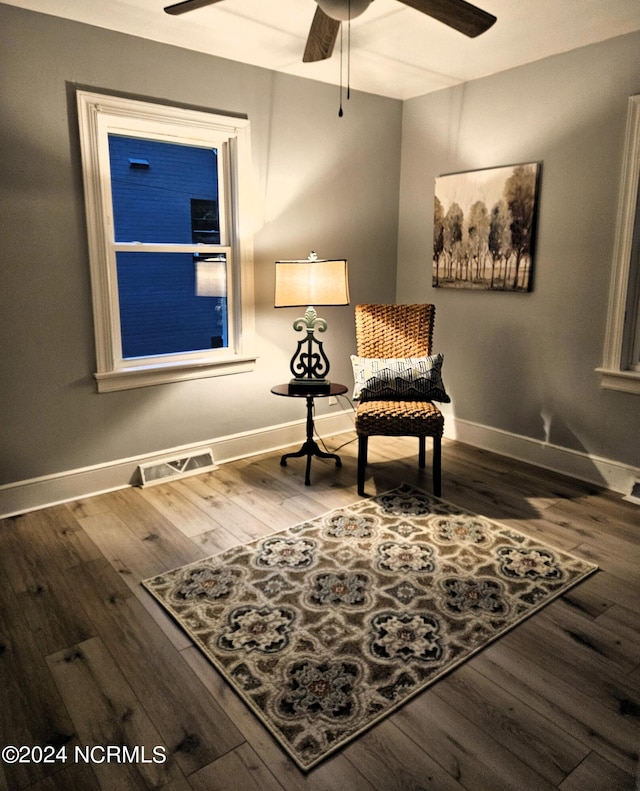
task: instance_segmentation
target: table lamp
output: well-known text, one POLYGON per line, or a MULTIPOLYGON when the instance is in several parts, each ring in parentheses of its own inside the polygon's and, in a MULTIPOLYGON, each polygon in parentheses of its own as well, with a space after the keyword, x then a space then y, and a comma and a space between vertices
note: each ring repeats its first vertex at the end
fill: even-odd
POLYGON ((307 306, 304 316, 293 321, 293 328, 298 332, 306 329, 306 337, 297 341, 297 348, 290 362, 290 369, 293 376, 289 384, 290 391, 326 393, 331 388, 327 376, 330 366, 329 361, 323 349, 323 343, 315 337, 314 330, 325 332, 328 323, 318 316, 314 306, 337 306, 349 304, 347 261, 320 259, 312 251, 307 260, 276 261, 274 304, 276 308, 307 306))

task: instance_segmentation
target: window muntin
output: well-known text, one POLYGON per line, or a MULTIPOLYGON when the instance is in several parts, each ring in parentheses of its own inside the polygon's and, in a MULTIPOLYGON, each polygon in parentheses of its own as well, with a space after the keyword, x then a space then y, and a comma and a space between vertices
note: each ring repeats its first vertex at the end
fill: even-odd
POLYGON ((93 291, 98 368, 96 375, 99 390, 113 390, 177 380, 251 370, 255 361, 253 323, 253 282, 249 195, 249 128, 246 120, 78 91, 78 100, 93 291))

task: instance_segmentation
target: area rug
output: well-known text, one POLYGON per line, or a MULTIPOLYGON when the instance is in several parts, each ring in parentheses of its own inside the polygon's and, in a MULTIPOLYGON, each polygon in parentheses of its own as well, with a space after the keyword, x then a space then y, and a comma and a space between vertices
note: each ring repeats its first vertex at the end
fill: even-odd
POLYGON ((254 542, 159 575, 142 583, 178 622, 304 772, 308 770, 448 672, 597 569, 595 565, 404 484, 397 489, 329 513, 254 542))

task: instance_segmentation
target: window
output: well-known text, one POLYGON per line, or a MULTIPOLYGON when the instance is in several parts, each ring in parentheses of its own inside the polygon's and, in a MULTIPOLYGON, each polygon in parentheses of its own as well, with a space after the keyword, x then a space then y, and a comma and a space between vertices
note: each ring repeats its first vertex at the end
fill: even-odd
POLYGON ((254 362, 253 265, 248 181, 250 169, 248 120, 117 97, 77 91, 93 297, 97 360, 96 381, 101 392, 252 370, 254 362))
POLYGON ((602 387, 640 394, 640 95, 630 97, 629 105, 621 190, 614 256, 603 364, 599 370, 602 387))

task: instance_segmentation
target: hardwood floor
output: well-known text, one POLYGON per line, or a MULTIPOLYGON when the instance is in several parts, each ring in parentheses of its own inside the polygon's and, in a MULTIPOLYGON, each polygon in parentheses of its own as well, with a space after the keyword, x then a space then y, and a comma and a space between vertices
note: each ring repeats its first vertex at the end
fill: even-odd
MULTIPOLYGON (((293 460, 281 468, 278 452, 226 464, 209 473, 145 489, 128 489, 0 521, 0 745, 48 747, 60 760, 13 762, 14 754, 6 751, 0 764, 0 788, 45 791, 154 789, 208 791, 506 791, 611 791, 640 788, 638 766, 640 732, 640 509, 612 493, 448 440, 443 445, 443 497, 599 564, 599 571, 444 678, 307 775, 299 771, 183 633, 139 585, 144 578, 356 501, 356 442, 341 447, 342 469, 326 461, 313 460, 311 486, 304 487, 304 460, 293 460)), ((417 440, 372 438, 366 491, 379 493, 404 481, 430 489, 429 470, 417 470, 417 440)), ((326 442, 332 450, 354 437, 342 434, 326 442)))

